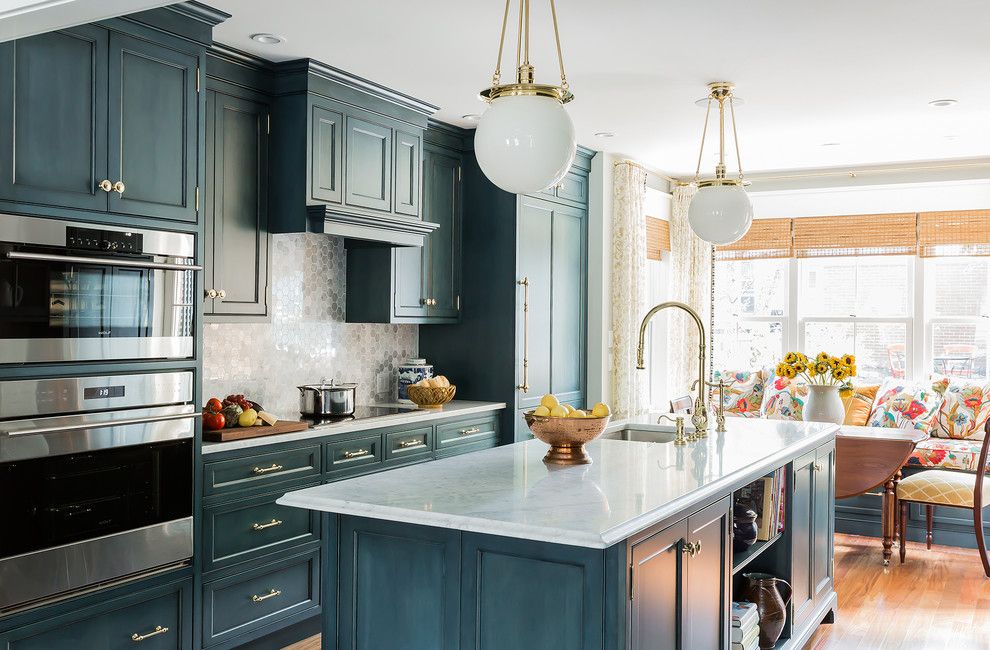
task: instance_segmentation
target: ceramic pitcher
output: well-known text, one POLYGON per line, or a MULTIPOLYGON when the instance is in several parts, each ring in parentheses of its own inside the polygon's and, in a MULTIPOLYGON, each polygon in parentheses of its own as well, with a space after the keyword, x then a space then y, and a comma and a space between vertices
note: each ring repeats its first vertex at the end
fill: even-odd
POLYGON ((746 584, 743 590, 743 599, 757 604, 760 625, 759 646, 761 650, 774 648, 783 630, 787 614, 787 607, 792 595, 791 587, 787 582, 770 574, 762 573, 748 573, 743 575, 746 584), (778 587, 785 588, 786 598, 782 597, 778 587))

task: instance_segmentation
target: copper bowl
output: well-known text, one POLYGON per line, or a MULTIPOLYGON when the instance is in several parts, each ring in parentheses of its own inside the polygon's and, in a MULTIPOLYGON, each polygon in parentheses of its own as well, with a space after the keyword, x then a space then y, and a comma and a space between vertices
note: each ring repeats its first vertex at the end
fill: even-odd
POLYGON ((428 387, 411 385, 407 387, 407 395, 411 401, 415 403, 419 408, 440 408, 454 397, 456 390, 456 386, 438 387, 428 387))
POLYGON ((537 439, 551 446, 543 460, 545 463, 563 465, 576 465, 592 463, 592 459, 583 448, 585 444, 599 437, 604 431, 610 420, 610 416, 577 418, 537 416, 531 411, 523 415, 530 430, 537 439))

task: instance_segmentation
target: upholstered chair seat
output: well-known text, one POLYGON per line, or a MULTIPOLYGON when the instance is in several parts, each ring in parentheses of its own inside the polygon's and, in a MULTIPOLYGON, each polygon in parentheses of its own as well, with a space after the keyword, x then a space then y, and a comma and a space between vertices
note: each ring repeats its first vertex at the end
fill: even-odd
MULTIPOLYGON (((970 508, 974 508, 974 474, 944 470, 930 470, 917 473, 902 479, 897 486, 897 498, 901 500, 927 503, 935 505, 944 505, 970 508)), ((990 503, 990 478, 983 478, 982 492, 984 505, 990 503)))

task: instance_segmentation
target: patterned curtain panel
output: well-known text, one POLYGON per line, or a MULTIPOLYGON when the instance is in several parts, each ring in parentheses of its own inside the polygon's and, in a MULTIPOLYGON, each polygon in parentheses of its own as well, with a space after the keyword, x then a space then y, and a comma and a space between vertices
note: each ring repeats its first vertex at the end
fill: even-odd
MULTIPOLYGON (((671 254, 670 289, 670 299, 685 303, 697 311, 706 328, 710 326, 711 310, 711 277, 712 247, 694 234, 688 223, 688 208, 697 189, 694 185, 677 186, 673 191, 672 210, 670 222, 671 254)), ((668 310, 667 386, 671 399, 690 393, 691 383, 697 379, 697 367, 698 335, 696 326, 688 315, 678 310, 668 310)))
POLYGON ((611 275, 611 359, 612 363, 611 382, 612 409, 616 417, 623 418, 643 413, 648 410, 648 373, 636 370, 636 352, 639 324, 647 309, 647 297, 648 285, 646 273, 647 249, 646 222, 645 218, 646 170, 631 162, 620 162, 613 166, 612 264, 611 275))

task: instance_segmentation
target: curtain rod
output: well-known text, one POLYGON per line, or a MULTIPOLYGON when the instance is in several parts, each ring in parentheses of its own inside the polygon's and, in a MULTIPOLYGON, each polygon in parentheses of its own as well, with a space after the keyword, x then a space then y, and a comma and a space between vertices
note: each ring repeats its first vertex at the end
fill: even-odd
POLYGON ((629 165, 641 169, 649 174, 660 178, 670 183, 675 184, 679 183, 679 180, 670 176, 654 171, 635 161, 630 159, 625 159, 613 162, 613 167, 621 165, 629 165))

